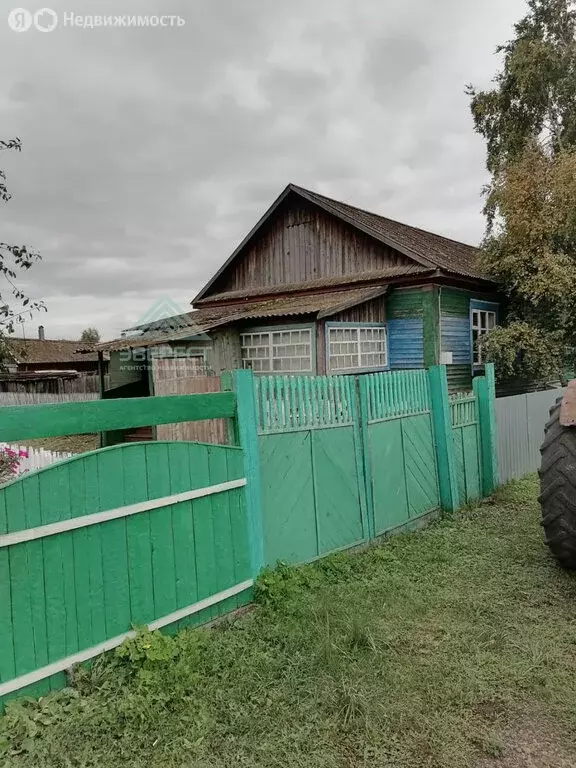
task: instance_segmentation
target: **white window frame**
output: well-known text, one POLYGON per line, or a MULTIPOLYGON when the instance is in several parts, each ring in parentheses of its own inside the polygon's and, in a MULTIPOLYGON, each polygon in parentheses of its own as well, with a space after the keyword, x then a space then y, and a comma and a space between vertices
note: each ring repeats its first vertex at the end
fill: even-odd
POLYGON ((471 320, 472 361, 473 367, 480 367, 484 365, 483 354, 481 342, 481 338, 486 335, 497 326, 498 320, 498 314, 496 306, 492 308, 472 305, 470 314, 471 320), (482 322, 482 316, 484 316, 484 325, 482 322), (477 333, 476 343, 474 337, 477 333))
MULTIPOLYGON (((387 327, 385 323, 366 323, 342 322, 340 323, 327 323, 325 339, 326 347, 326 369, 329 374, 339 374, 354 373, 372 371, 381 371, 389 368, 389 348, 387 327), (380 337, 384 343, 383 355, 384 355, 384 363, 376 365, 363 365, 362 362, 363 353, 361 348, 362 340, 362 331, 367 331, 370 330, 376 330, 380 331, 382 335, 380 337), (357 356, 357 366, 344 368, 334 367, 331 361, 332 356, 331 351, 331 345, 335 343, 345 343, 356 344, 358 348, 356 352, 334 356, 357 356), (356 333, 356 341, 343 342, 333 341, 331 337, 334 332, 343 330, 352 331, 356 333)), ((366 352, 363 354, 382 354, 382 352, 366 352)))
POLYGON ((313 325, 298 325, 291 326, 272 326, 248 328, 241 331, 240 338, 242 361, 242 367, 252 369, 255 374, 270 375, 310 375, 315 373, 315 333, 313 325), (298 347, 301 346, 309 346, 309 368, 274 369, 273 364, 274 360, 304 359, 307 355, 298 354, 281 356, 274 356, 274 349, 280 347, 298 347), (308 340, 299 339, 286 343, 275 343, 274 334, 292 334, 297 332, 301 335, 307 332, 308 340), (267 349, 266 355, 260 357, 246 357, 243 351, 247 349, 267 349), (253 365, 255 361, 268 362, 269 367, 258 371, 253 365), (259 337, 259 343, 247 346, 244 341, 250 336, 252 341, 255 336, 259 337))

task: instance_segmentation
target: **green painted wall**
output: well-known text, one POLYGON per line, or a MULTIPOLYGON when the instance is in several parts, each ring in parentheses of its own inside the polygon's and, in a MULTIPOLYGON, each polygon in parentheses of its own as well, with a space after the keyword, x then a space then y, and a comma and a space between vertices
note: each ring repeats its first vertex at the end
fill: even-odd
POLYGON ((424 363, 427 368, 438 364, 440 360, 440 320, 439 297, 439 287, 433 286, 431 290, 422 290, 423 314, 424 325, 423 329, 424 337, 424 363))
POLYGON ((387 319, 399 319, 423 317, 424 308, 423 299, 423 293, 421 289, 414 289, 406 290, 396 289, 391 292, 387 300, 386 313, 387 319))

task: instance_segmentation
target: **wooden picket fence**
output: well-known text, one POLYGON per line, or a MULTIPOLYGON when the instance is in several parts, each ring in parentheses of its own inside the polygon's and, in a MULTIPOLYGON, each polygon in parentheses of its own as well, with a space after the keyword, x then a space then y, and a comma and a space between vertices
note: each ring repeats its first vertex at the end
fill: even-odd
POLYGON ((12 696, 41 695, 66 684, 65 671, 121 644, 141 624, 153 629, 206 623, 251 602, 253 584, 261 569, 282 559, 297 564, 369 542, 380 536, 417 525, 442 509, 451 510, 494 489, 497 481, 493 369, 489 365, 485 376, 474 379, 474 394, 450 401, 445 367, 347 377, 257 377, 247 369, 222 378, 222 392, 0 408, 0 441, 25 445, 28 439, 225 419, 230 445, 158 441, 118 445, 78 455, 28 473, 0 488, 0 706, 12 696))
POLYGON ((494 430, 490 417, 493 399, 493 367, 487 366, 487 376, 477 380, 478 391, 459 398, 449 398, 445 368, 378 373, 353 377, 260 376, 255 379, 256 405, 259 432, 265 560, 270 564, 280 560, 298 564, 367 542, 382 535, 409 527, 443 508, 453 510, 491 492, 496 482, 494 430), (484 422, 480 418, 480 399, 487 406, 484 422))

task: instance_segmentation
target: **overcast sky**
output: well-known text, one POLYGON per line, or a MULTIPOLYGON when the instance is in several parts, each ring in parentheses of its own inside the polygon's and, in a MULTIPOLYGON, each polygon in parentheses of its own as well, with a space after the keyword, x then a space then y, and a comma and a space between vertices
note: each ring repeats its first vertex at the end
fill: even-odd
POLYGON ((157 299, 167 297, 184 308, 289 181, 406 222, 477 245, 484 229, 479 192, 485 180, 483 142, 472 130, 464 84, 487 85, 498 64, 494 47, 510 37, 513 23, 525 13, 525 0, 237 0, 67 0, 47 0, 62 20, 64 12, 87 15, 176 14, 187 21, 182 27, 81 29, 60 24, 52 33, 11 31, 6 17, 15 4, 2 0, 0 94, 1 138, 22 137, 23 152, 0 155, 14 199, 3 206, 1 239, 40 249, 44 261, 26 276, 26 290, 47 304, 49 312, 26 326, 29 336, 42 321, 50 338, 77 338, 83 327, 96 325, 107 339, 140 319, 157 299))

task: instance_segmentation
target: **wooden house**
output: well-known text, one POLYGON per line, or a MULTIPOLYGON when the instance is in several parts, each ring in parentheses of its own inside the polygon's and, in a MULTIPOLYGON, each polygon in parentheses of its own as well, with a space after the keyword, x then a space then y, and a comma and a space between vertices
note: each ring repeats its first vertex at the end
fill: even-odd
POLYGON ((469 389, 474 372, 482 369, 482 350, 477 341, 497 324, 500 300, 495 286, 482 271, 476 248, 369 212, 290 184, 195 298, 184 327, 162 333, 151 326, 142 329, 139 338, 117 340, 111 350, 168 345, 175 350, 196 349, 204 367, 215 374, 238 367, 249 367, 259 374, 343 374, 426 367, 440 363, 447 364, 451 389, 469 389))

